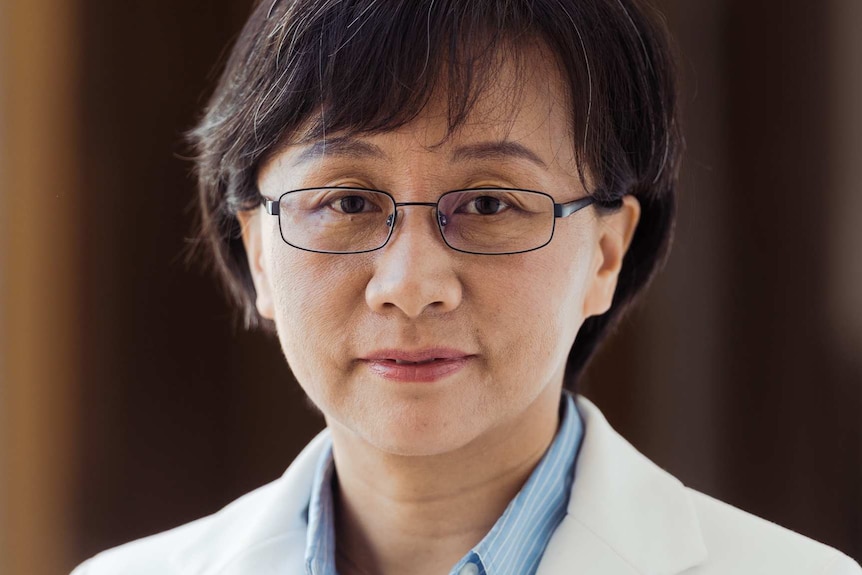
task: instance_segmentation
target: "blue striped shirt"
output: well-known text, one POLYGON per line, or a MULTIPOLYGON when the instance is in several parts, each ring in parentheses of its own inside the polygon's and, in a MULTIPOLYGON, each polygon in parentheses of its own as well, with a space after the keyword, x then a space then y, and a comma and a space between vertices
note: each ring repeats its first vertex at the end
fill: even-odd
MULTIPOLYGON (((518 494, 514 497, 496 523, 483 539, 453 567, 449 575, 534 575, 551 536, 565 515, 573 480, 575 463, 583 435, 583 424, 571 395, 564 393, 561 400, 561 422, 553 442, 518 494)), ((308 534, 306 552, 306 575, 336 575, 334 513, 331 485, 335 470, 330 442, 320 458, 314 479, 308 515, 308 534)))

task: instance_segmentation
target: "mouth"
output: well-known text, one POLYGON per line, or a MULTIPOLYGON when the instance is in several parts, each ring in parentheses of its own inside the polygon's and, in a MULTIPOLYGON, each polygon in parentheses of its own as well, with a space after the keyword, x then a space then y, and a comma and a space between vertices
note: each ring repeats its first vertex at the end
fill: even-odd
POLYGON ((431 363, 437 361, 443 361, 469 357, 473 354, 457 349, 440 347, 442 348, 429 348, 413 350, 397 349, 383 349, 375 351, 360 359, 367 361, 384 361, 393 362, 400 365, 419 364, 431 363))
POLYGON ((397 365, 420 365, 429 364, 435 361, 443 360, 446 358, 433 358, 428 360, 418 361, 411 361, 395 359, 389 359, 384 361, 387 361, 393 362, 397 365))
POLYGON ((459 350, 451 349, 427 349, 414 351, 402 350, 379 350, 361 359, 368 367, 372 373, 387 380, 401 382, 434 382, 445 378, 463 369, 475 356, 459 350))

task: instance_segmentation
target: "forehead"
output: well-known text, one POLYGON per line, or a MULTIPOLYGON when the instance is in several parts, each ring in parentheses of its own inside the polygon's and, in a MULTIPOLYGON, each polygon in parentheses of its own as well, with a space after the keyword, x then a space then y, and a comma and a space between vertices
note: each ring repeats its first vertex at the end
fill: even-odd
MULTIPOLYGON (((570 125, 567 112, 569 98, 555 55, 542 42, 523 43, 516 48, 499 49, 473 94, 460 94, 461 86, 452 86, 450 81, 439 81, 421 115, 424 119, 434 121, 447 118, 453 129, 449 132, 463 135, 471 132, 491 129, 496 131, 530 127, 518 124, 535 124, 563 120, 562 128, 570 125), (456 103, 466 96, 468 103, 464 110, 457 109, 456 103), (461 121, 452 122, 453 110, 463 116, 453 119, 461 121)), ((438 134, 442 141, 449 133, 438 134)))

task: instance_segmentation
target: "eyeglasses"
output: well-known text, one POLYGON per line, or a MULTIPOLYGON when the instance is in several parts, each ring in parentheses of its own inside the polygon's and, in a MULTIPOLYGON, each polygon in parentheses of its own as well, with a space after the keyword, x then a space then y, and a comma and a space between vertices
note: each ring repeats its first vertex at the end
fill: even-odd
POLYGON ((262 202, 268 214, 278 217, 281 236, 286 243, 301 250, 331 254, 350 254, 370 252, 384 247, 392 236, 400 208, 408 206, 426 206, 434 209, 439 230, 446 245, 459 252, 486 255, 509 255, 537 250, 551 242, 557 218, 567 217, 595 201, 589 196, 560 205, 547 193, 518 189, 482 187, 445 192, 436 202, 398 202, 387 192, 354 187, 326 187, 288 191, 275 200, 263 198, 262 202))

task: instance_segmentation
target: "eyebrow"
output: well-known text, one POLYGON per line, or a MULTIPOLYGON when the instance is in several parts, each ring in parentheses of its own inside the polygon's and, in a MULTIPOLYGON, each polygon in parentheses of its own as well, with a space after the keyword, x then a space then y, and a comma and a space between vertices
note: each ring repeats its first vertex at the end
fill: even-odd
POLYGON ((498 160, 515 158, 516 159, 525 159, 543 168, 547 167, 545 162, 534 152, 525 146, 516 142, 504 141, 497 141, 493 142, 485 142, 467 145, 456 148, 453 152, 451 158, 453 162, 476 160, 498 159, 498 160))
POLYGON ((385 158, 385 154, 381 148, 373 144, 347 136, 343 136, 320 140, 303 150, 293 163, 294 166, 324 157, 338 157, 354 159, 366 159, 370 158, 377 159, 385 158))
MULTIPOLYGON (((318 141, 302 151, 293 163, 294 166, 324 157, 337 157, 353 159, 382 159, 387 156, 379 146, 348 136, 340 136, 318 141)), ((547 167, 545 162, 534 152, 520 143, 508 141, 490 141, 460 146, 453 151, 450 158, 451 162, 462 162, 474 160, 480 160, 525 159, 543 168, 547 167)))

